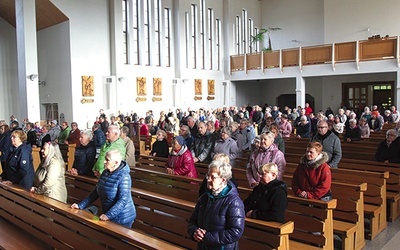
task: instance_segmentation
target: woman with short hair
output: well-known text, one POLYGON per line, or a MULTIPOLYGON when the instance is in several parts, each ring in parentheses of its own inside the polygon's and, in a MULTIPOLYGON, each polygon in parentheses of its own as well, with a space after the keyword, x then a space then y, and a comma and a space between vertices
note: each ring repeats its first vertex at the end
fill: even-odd
POLYGON ((92 169, 96 161, 96 146, 94 141, 92 140, 93 136, 90 130, 82 130, 80 133, 80 145, 76 148, 75 153, 75 157, 73 165, 71 169, 71 175, 82 175, 91 177, 95 177, 93 172, 92 169))
POLYGON ((307 146, 306 153, 301 159, 293 175, 292 182, 292 189, 295 195, 303 198, 310 199, 315 199, 328 200, 332 199, 332 195, 330 190, 331 186, 331 171, 329 166, 327 162, 329 158, 328 154, 322 151, 323 147, 321 143, 317 142, 310 142, 307 146))
POLYGON ((238 242, 242 235, 244 230, 245 216, 244 207, 243 203, 238 194, 236 187, 229 181, 232 175, 231 166, 221 161, 215 160, 208 166, 207 183, 207 191, 199 198, 194 211, 189 219, 188 232, 192 239, 198 242, 197 249, 225 249, 227 250, 240 248, 238 242))
POLYGON ((258 168, 263 165, 270 162, 274 163, 278 166, 279 172, 276 179, 282 180, 282 177, 285 170, 286 165, 286 161, 284 155, 278 148, 274 143, 275 138, 273 132, 267 132, 269 133, 264 133, 260 135, 260 146, 258 150, 254 150, 250 156, 249 163, 247 164, 246 173, 250 188, 253 188, 259 184, 260 178, 258 172, 258 168))
POLYGON ((159 129, 156 134, 157 138, 155 142, 153 143, 151 152, 150 153, 151 156, 167 158, 169 154, 169 146, 167 140, 167 135, 165 131, 160 129, 159 129))
POLYGON ((231 131, 229 127, 223 127, 220 131, 221 135, 220 139, 216 140, 214 147, 214 149, 211 155, 213 158, 215 154, 221 153, 225 154, 229 157, 231 166, 235 166, 235 160, 239 152, 239 149, 235 140, 231 138, 231 131))
POLYGON ((284 217, 287 204, 287 188, 285 182, 278 180, 277 176, 279 172, 277 165, 273 163, 268 163, 259 167, 258 171, 261 178, 259 184, 254 188, 252 192, 244 202, 245 207, 246 217, 268 221, 274 221, 282 223, 286 222, 285 221, 284 217))
POLYGON ((26 133, 21 130, 14 130, 11 134, 11 143, 13 147, 10 151, 5 165, 1 167, 3 167, 3 172, 1 175, 0 180, 3 180, 3 183, 8 184, 17 184, 21 186, 26 190, 29 190, 32 186, 35 173, 34 172, 32 153, 32 148, 24 142, 28 139, 26 133))

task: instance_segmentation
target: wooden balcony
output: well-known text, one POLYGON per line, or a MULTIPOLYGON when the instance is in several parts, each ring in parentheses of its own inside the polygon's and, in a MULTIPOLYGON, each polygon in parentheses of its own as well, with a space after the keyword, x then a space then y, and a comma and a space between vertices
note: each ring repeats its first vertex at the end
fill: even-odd
POLYGON ((333 68, 336 63, 347 62, 355 62, 359 67, 359 62, 375 60, 397 59, 397 64, 400 65, 400 59, 397 51, 400 45, 399 37, 384 37, 386 38, 373 39, 340 43, 325 45, 294 48, 274 51, 231 56, 230 63, 231 73, 236 71, 263 70, 273 68, 280 68, 297 66, 301 68, 306 65, 331 64, 333 68))

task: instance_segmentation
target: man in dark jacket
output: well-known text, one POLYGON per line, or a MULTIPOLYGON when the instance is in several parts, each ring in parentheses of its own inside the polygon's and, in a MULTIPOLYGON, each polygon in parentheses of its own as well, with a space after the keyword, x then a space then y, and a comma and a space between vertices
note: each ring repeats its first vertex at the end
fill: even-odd
POLYGON ((397 136, 397 132, 393 129, 389 129, 386 133, 386 140, 382 141, 379 145, 375 154, 375 157, 376 161, 380 162, 393 163, 400 163, 400 140, 397 136))
POLYGON ((192 145, 191 150, 193 157, 195 163, 198 162, 210 163, 212 158, 211 157, 211 153, 213 150, 214 145, 215 141, 215 137, 208 131, 207 130, 206 125, 203 121, 198 124, 198 135, 194 137, 194 141, 192 145))
POLYGON ((323 146, 323 151, 327 153, 329 157, 329 159, 326 163, 332 168, 337 168, 342 156, 342 152, 340 139, 336 136, 333 132, 329 131, 327 122, 325 121, 319 121, 317 125, 317 127, 318 133, 312 137, 311 141, 315 141, 321 143, 323 146))

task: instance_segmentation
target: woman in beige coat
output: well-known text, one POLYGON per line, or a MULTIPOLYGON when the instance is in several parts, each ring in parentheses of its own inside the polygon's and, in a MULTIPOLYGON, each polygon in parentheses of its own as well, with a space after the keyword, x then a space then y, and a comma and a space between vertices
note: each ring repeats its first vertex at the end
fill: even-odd
POLYGON ((43 158, 35 174, 33 186, 30 191, 37 194, 42 194, 49 197, 63 202, 67 202, 67 191, 65 183, 65 166, 58 144, 49 142, 44 145, 41 151, 43 158))

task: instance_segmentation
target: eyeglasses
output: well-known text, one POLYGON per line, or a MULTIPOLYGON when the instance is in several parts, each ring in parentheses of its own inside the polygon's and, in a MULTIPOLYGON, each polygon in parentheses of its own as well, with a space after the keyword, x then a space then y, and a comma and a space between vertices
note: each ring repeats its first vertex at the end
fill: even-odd
POLYGON ((387 134, 387 136, 398 136, 395 134, 387 134))
POLYGON ((319 126, 316 128, 320 129, 329 128, 326 126, 319 126))
POLYGON ((207 180, 210 179, 213 181, 216 179, 220 178, 222 177, 210 175, 206 174, 208 175, 205 176, 207 180))

